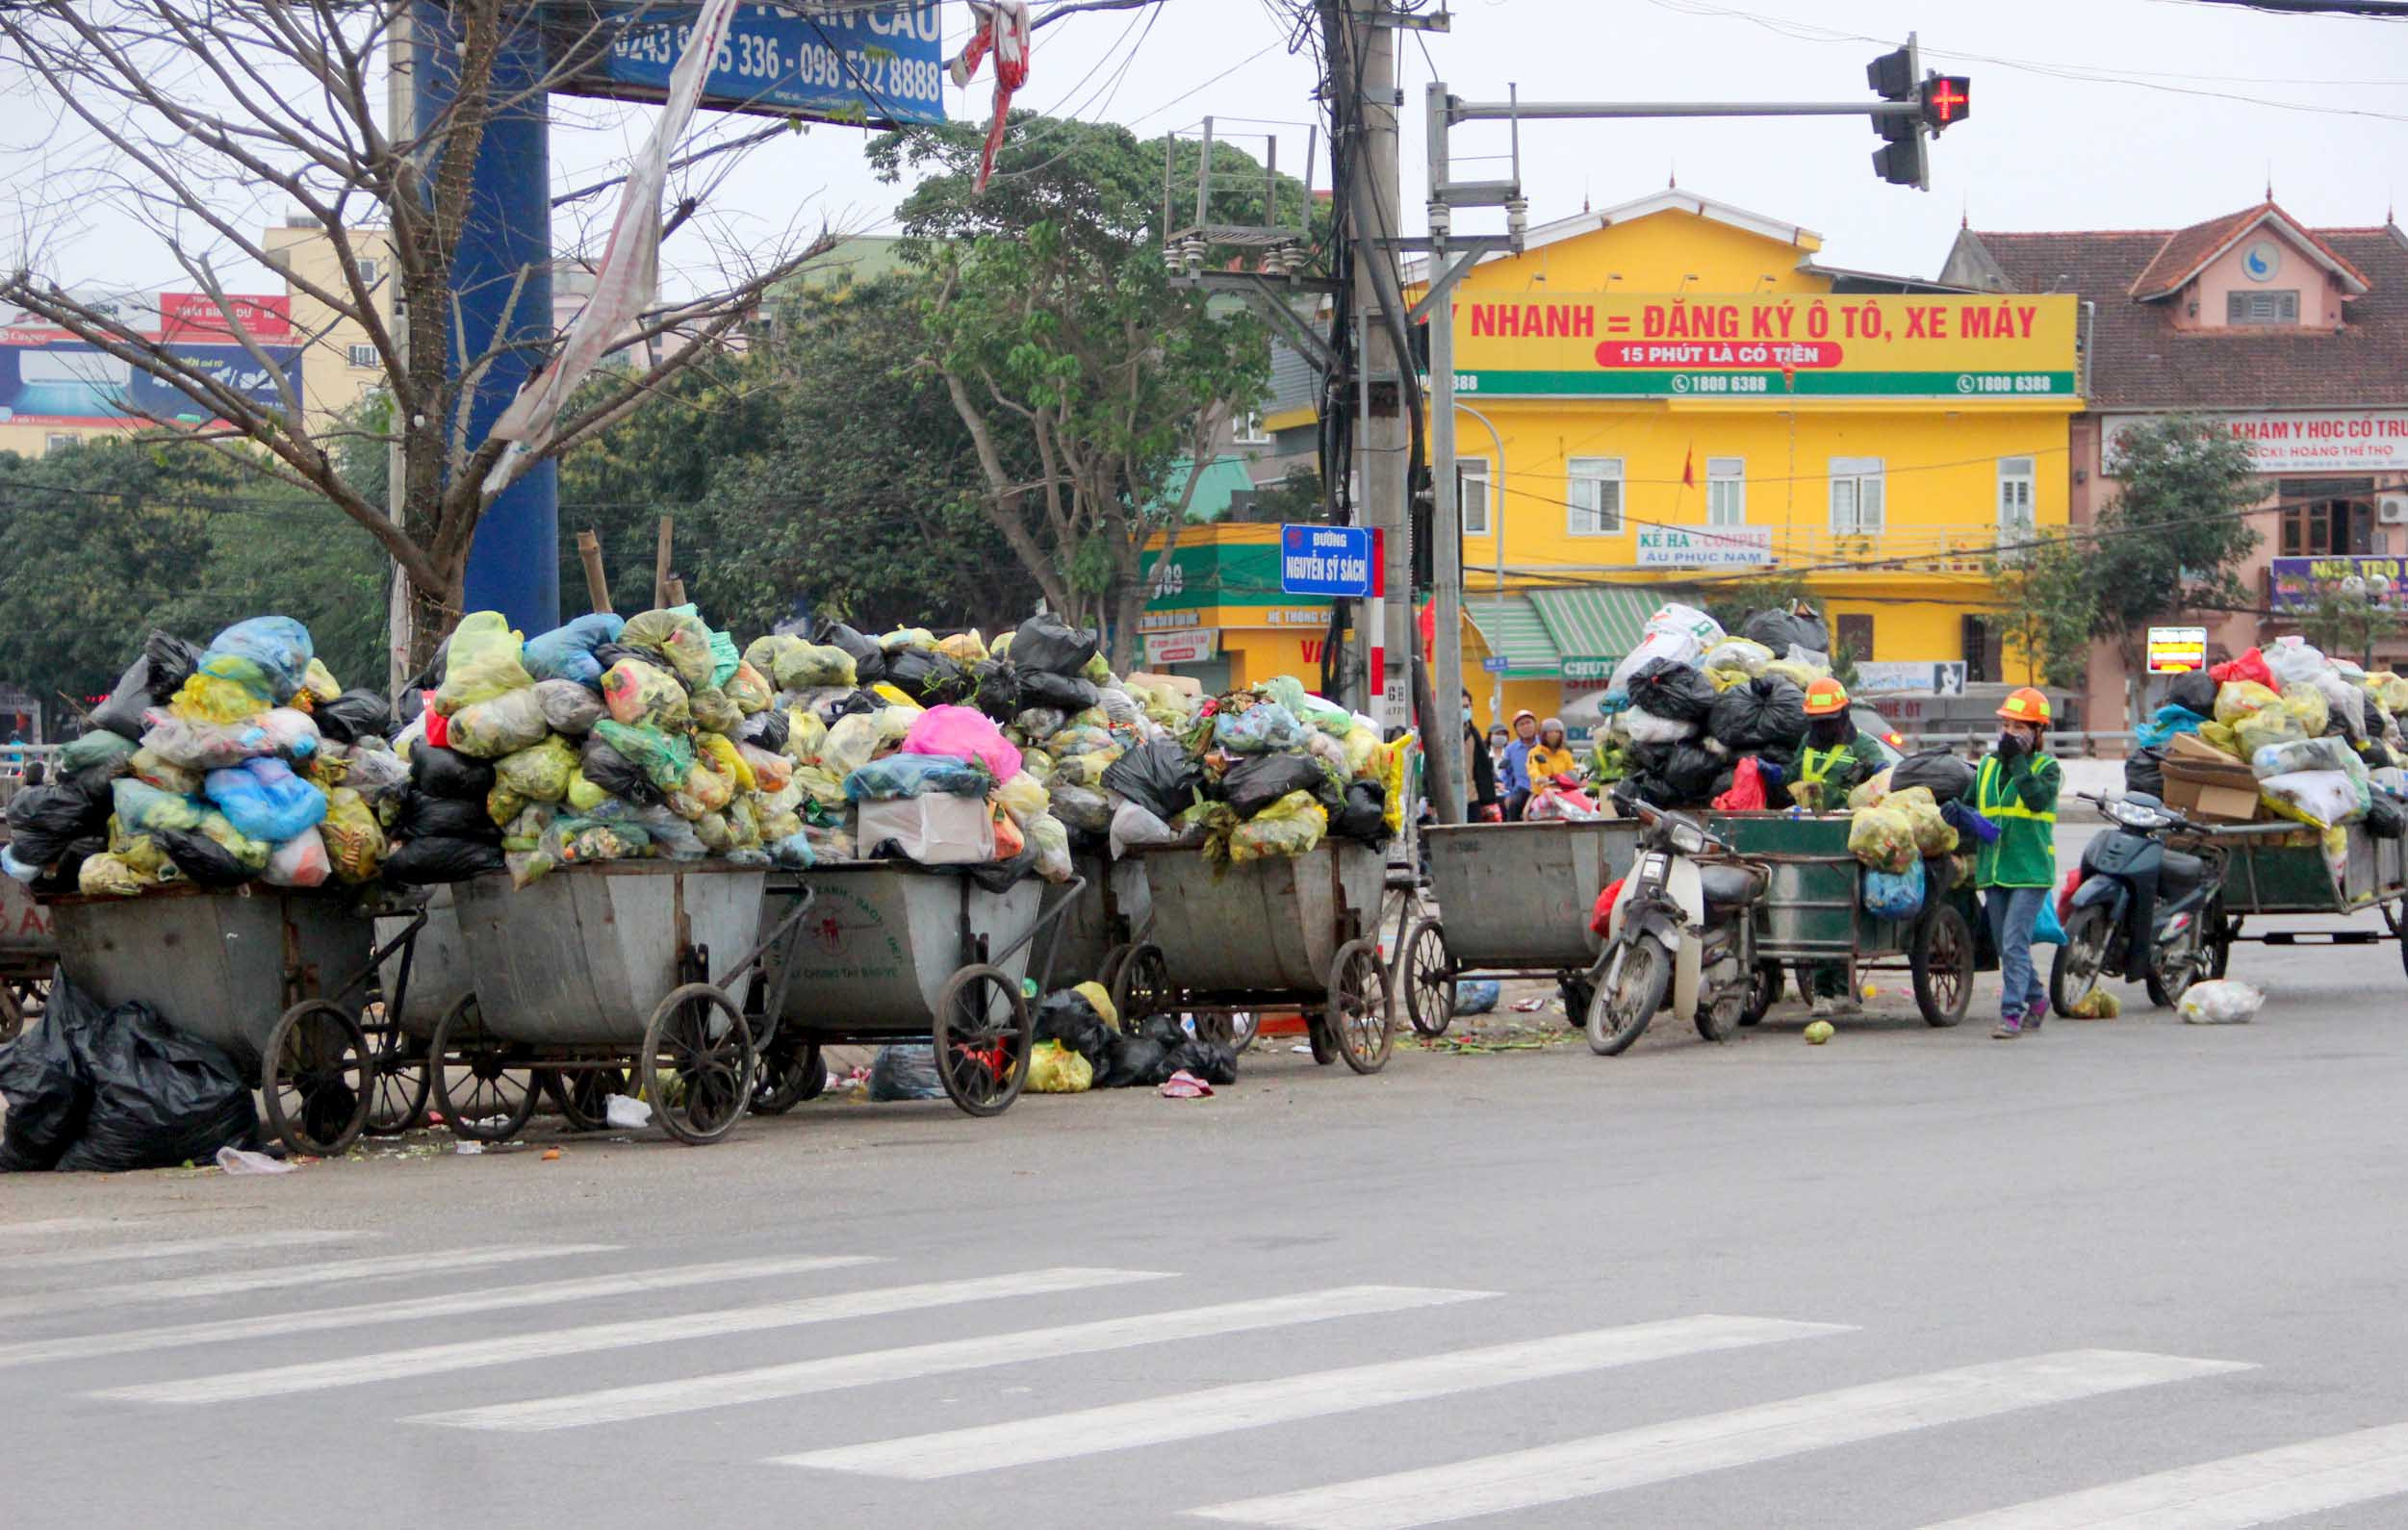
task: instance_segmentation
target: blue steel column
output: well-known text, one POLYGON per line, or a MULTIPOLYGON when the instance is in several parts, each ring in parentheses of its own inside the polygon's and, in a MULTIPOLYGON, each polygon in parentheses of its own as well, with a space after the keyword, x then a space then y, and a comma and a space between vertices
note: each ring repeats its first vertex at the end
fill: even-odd
MULTIPOLYGON (((506 318, 508 337, 532 344, 552 335, 551 203, 546 97, 537 92, 488 121, 472 177, 468 218, 455 256, 450 281, 463 327, 449 365, 456 376, 461 355, 478 356, 493 344, 506 318), (523 268, 527 274, 512 305, 512 289, 523 268)), ((466 572, 465 609, 499 611, 529 636, 559 625, 559 544, 556 466, 546 460, 525 473, 487 509, 478 525, 466 572)), ((415 99, 421 134, 437 125, 450 104, 457 74, 456 28, 444 7, 423 4, 416 12, 422 48, 415 99)), ((545 75, 541 44, 526 9, 509 5, 504 13, 512 34, 493 70, 492 98, 502 102, 527 93, 545 75)), ((503 353, 484 374, 471 408, 469 441, 478 442, 534 370, 534 350, 503 353)))

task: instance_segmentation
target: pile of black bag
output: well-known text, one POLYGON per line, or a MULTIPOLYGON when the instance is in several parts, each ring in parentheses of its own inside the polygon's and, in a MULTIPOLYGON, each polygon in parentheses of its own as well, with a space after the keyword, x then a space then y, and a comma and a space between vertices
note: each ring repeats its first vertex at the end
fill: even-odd
POLYGON ((170 1027, 154 1010, 136 1003, 105 1010, 61 976, 53 981, 41 1022, 0 1049, 0 1095, 9 1107, 0 1128, 0 1171, 119 1171, 208 1163, 223 1146, 257 1146, 251 1079, 218 1049, 170 1027))
POLYGON ((1149 1015, 1138 1020, 1126 1033, 1108 1024, 1086 996, 1073 989, 1055 992, 1041 1003, 1036 1019, 1035 1041, 1053 1041, 1086 1058, 1093 1068, 1093 1088, 1158 1086, 1182 1070, 1216 1086, 1235 1084, 1238 1071, 1237 1055, 1232 1047, 1189 1034, 1180 1023, 1168 1015, 1149 1015))
MULTIPOLYGON (((390 833, 397 844, 384 864, 385 879, 405 885, 426 885, 462 881, 478 875, 505 871, 501 829, 493 822, 486 803, 497 782, 495 765, 421 740, 410 752, 411 790, 400 799, 390 833)), ((591 740, 582 766, 597 785, 604 784, 592 752, 600 742, 591 740)), ((627 773, 640 781, 642 774, 620 760, 627 773)))

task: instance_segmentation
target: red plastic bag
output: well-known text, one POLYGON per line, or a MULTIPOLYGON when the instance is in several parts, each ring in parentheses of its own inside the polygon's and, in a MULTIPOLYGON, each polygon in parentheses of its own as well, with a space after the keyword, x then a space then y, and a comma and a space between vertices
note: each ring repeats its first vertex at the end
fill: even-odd
POLYGON ((1767 796, 1758 761, 1753 757, 1744 757, 1734 768, 1731 788, 1712 801, 1713 809, 1726 811, 1758 811, 1767 809, 1767 796))
POLYGON ((432 691, 422 692, 423 700, 424 735, 428 743, 440 748, 448 748, 448 717, 435 710, 434 703, 436 693, 432 691))
POLYGON ((2253 647, 2237 658, 2212 667, 2208 675, 2219 684, 2237 680, 2252 681, 2275 690, 2280 689, 2259 648, 2253 647))
POLYGON ((2068 871, 2063 879, 2056 900, 2056 912, 2061 925, 2069 918, 2071 901, 2083 878, 2083 871, 2078 867, 2068 871))
POLYGON ((1609 936, 1612 912, 1625 885, 1625 880, 1616 880, 1601 892, 1594 907, 1589 931, 1601 938, 1609 936))

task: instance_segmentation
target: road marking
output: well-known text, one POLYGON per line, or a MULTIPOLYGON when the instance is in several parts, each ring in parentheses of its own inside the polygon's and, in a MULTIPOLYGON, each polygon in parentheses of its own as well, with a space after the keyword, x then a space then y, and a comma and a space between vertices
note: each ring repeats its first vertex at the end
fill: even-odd
POLYGON ((1191 1512, 1209 1519, 1316 1530, 1397 1530, 1526 1509, 2020 1409, 2253 1367, 2241 1364, 2102 1350, 2062 1352, 1904 1378, 1319 1489, 1239 1501, 1191 1512))
POLYGON ((1683 1356, 1854 1331, 1844 1326, 1755 1318, 1705 1315, 1556 1336, 1424 1357, 1228 1386, 1045 1416, 774 1458, 780 1464, 900 1478, 927 1480, 1119 1450, 1683 1356))
POLYGON ((664 1342, 700 1339, 946 1306, 1174 1278, 1166 1272, 1058 1267, 1012 1274, 851 1291, 753 1306, 610 1322, 418 1347, 325 1361, 108 1390, 91 1395, 124 1401, 186 1404, 223 1402, 510 1364, 535 1360, 664 1342))
POLYGON ((130 1227, 139 1224, 113 1222, 105 1218, 88 1217, 62 1217, 11 1224, 0 1225, 0 1237, 27 1237, 59 1233, 93 1231, 115 1227, 130 1227))
POLYGON ((2408 1425, 2395 1424, 2211 1462, 1948 1521, 1933 1530, 2241 1530, 2408 1492, 2408 1425))
POLYGON ((671 1381, 421 1415, 408 1421, 474 1429, 532 1432, 630 1420, 1078 1354, 1089 1354, 1349 1316, 1412 1310, 1488 1297, 1493 1292, 1374 1286, 1358 1286, 1042 1329, 1025 1329, 962 1339, 833 1357, 671 1381))
POLYGON ((618 1251, 618 1244, 576 1244, 528 1247, 483 1248, 371 1258, 133 1283, 0 1299, 0 1318, 221 1296, 271 1289, 481 1267, 618 1251))
POLYGON ((643 1270, 415 1298, 0 1344, 0 1368, 68 1359, 88 1359, 184 1346, 424 1319, 691 1288, 710 1284, 807 1273, 876 1262, 866 1255, 750 1259, 643 1270))
POLYGON ((293 1230, 192 1239, 83 1248, 69 1251, 0 1256, 0 1274, 41 1268, 53 1268, 123 1262, 143 1262, 232 1252, 310 1246, 375 1237, 380 1235, 293 1230))

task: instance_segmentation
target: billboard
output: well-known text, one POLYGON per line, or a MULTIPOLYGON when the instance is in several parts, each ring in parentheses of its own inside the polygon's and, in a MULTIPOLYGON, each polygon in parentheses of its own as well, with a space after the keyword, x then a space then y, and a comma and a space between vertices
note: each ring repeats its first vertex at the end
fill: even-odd
MULTIPOLYGON (((705 80, 701 104, 705 109, 876 127, 943 123, 946 78, 940 7, 935 0, 905 0, 874 9, 833 10, 807 0, 739 6, 705 80)), ((646 101, 665 100, 669 83, 700 8, 639 0, 549 5, 546 19, 558 50, 570 54, 571 83, 554 88, 560 93, 646 101)))
MULTIPOLYGON (((159 419, 195 426, 213 423, 212 417, 182 393, 130 364, 79 340, 33 336, 13 330, 0 345, 0 424, 130 425, 159 419)), ((167 352, 267 408, 281 405, 275 375, 239 343, 167 342, 167 352)), ((261 346, 297 391, 300 385, 302 346, 290 344, 261 346)))
POLYGON ((2280 612, 2312 608, 2324 594, 2338 591, 2346 579, 2361 579, 2367 597, 2375 602, 2408 607, 2408 556, 2358 556, 2276 557, 2270 561, 2268 576, 2269 607, 2280 612))
POLYGON ((1541 397, 1941 397, 1958 400, 2074 399, 2078 300, 2070 295, 1973 296, 1777 294, 1732 296, 1611 293, 1553 295, 1543 301, 1466 294, 1455 303, 1457 392, 1468 395, 1541 397))
MULTIPOLYGON (((2281 411, 2210 415, 2247 446, 2253 465, 2261 474, 2408 472, 2408 410, 2343 410, 2339 411, 2281 411)), ((2130 428, 2164 417, 2144 414, 2110 416, 2105 422, 2101 464, 2112 472, 2120 437, 2130 428)))

